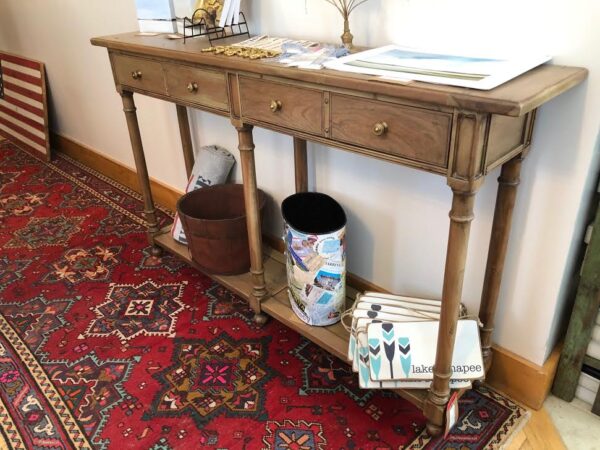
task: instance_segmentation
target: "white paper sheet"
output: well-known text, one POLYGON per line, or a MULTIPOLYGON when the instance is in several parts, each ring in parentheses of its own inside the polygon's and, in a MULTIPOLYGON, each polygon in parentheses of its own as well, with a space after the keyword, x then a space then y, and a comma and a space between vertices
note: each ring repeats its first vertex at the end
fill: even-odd
POLYGON ((233 14, 232 24, 236 24, 235 25, 239 24, 240 10, 241 4, 241 0, 235 0, 235 6, 233 14))
MULTIPOLYGON (((232 24, 236 8, 237 7, 239 7, 239 1, 241 0, 230 0, 229 2, 230 4, 227 13, 224 26, 228 26, 232 24)), ((223 13, 221 17, 223 17, 223 13)))
POLYGON ((231 8, 233 7, 232 2, 234 0, 224 0, 220 18, 219 23, 219 27, 223 27, 226 25, 228 16, 231 8))

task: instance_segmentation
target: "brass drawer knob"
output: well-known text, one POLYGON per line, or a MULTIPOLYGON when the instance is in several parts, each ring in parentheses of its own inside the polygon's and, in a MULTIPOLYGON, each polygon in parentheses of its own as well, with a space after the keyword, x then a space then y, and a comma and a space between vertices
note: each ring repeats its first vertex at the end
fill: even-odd
POLYGON ((270 106, 270 110, 274 113, 281 110, 282 106, 282 102, 278 100, 271 100, 270 106))
POLYGON ((378 136, 381 136, 385 134, 388 130, 388 124, 385 122, 379 122, 374 125, 373 129, 373 133, 378 136))
POLYGON ((187 88, 188 92, 193 93, 197 91, 198 89, 198 84, 195 82, 190 82, 187 86, 187 88))
POLYGON ((132 71, 131 75, 134 80, 138 80, 142 78, 142 72, 138 70, 139 71, 132 71))

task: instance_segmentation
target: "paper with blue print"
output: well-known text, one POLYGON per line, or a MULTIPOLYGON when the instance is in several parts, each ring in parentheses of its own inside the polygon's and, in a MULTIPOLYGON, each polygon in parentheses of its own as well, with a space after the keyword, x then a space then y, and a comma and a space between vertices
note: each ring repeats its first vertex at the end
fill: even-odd
POLYGON ((324 64, 327 68, 341 71, 381 76, 387 79, 407 81, 411 80, 486 90, 492 89, 550 60, 550 56, 537 54, 485 55, 453 54, 442 52, 404 47, 395 45, 386 46, 355 53, 341 58, 329 60, 324 64))
POLYGON ((138 19, 149 20, 172 20, 175 16, 173 4, 172 0, 135 0, 138 19))

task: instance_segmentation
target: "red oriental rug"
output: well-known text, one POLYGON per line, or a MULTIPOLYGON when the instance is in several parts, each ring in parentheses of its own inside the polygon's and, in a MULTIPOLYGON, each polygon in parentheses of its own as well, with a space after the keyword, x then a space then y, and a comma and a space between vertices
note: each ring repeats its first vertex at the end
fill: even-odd
MULTIPOLYGON (((424 432, 425 419, 415 407, 391 393, 358 389, 356 375, 344 364, 273 319, 262 329, 254 327, 246 302, 170 255, 158 259, 149 255, 139 195, 59 154, 52 164, 41 161, 5 142, 0 149, 0 448, 25 449, 252 449, 499 449, 526 420, 526 411, 488 388, 480 387, 465 394, 460 402, 460 419, 447 439, 430 440, 424 432)), ((160 211, 161 223, 171 221, 170 212, 160 211)))

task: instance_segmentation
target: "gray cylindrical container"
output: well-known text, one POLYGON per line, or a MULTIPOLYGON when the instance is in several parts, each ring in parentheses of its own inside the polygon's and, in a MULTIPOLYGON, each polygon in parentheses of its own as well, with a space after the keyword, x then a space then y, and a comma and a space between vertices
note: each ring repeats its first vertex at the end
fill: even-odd
POLYGON ((333 198, 321 193, 308 192, 294 194, 285 199, 282 204, 282 212, 285 223, 285 236, 287 268, 288 291, 292 308, 299 318, 310 325, 326 326, 339 321, 345 305, 345 282, 346 268, 345 239, 346 217, 344 210, 333 198))

